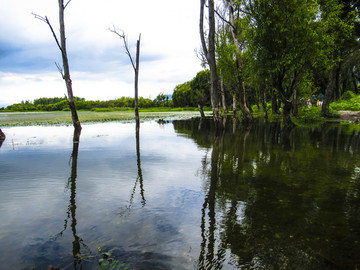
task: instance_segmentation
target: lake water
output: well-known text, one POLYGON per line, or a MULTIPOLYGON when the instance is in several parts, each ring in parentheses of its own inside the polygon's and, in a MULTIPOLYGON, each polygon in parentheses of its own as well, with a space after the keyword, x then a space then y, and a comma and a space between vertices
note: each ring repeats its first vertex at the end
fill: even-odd
POLYGON ((73 128, 64 126, 18 127, 1 128, 7 136, 0 149, 0 269, 47 269, 50 265, 63 269, 100 269, 98 263, 104 253, 109 252, 111 260, 121 269, 360 269, 360 134, 346 125, 328 124, 320 128, 296 128, 290 131, 283 130, 279 123, 265 124, 259 122, 251 126, 241 126, 229 119, 224 130, 215 129, 212 121, 193 119, 158 123, 150 120, 141 124, 139 137, 135 133, 135 124, 114 122, 83 125, 79 143, 73 143, 73 128))

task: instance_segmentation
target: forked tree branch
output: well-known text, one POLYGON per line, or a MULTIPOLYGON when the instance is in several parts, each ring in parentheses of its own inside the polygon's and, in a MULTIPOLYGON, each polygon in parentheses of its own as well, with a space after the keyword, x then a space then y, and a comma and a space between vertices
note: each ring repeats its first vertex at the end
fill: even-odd
POLYGON ((67 6, 71 1, 72 0, 70 0, 64 5, 64 10, 67 6))
POLYGON ((116 29, 114 25, 113 26, 112 30, 109 26, 108 30, 113 33, 117 35, 123 40, 124 44, 125 52, 129 57, 134 70, 135 71, 136 71, 136 67, 130 52, 128 45, 127 37, 124 32, 124 31, 120 29, 116 29), (119 32, 121 31, 122 33, 119 32))
POLYGON ((57 45, 62 53, 63 53, 63 50, 57 37, 49 20, 46 15, 45 17, 44 17, 34 13, 31 14, 35 17, 35 18, 40 20, 41 21, 45 22, 49 27, 57 44, 57 45))
POLYGON ((63 71, 63 67, 61 67, 59 63, 55 62, 55 64, 63 79, 65 79, 65 77, 63 71))

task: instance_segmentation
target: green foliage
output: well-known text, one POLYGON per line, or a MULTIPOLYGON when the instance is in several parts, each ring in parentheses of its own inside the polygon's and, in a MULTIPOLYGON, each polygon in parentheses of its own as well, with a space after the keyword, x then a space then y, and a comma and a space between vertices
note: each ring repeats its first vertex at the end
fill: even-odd
POLYGON ((330 109, 335 110, 341 110, 356 111, 360 111, 360 95, 355 96, 352 92, 348 91, 346 92, 345 92, 342 98, 338 101, 334 102, 330 104, 330 109))
POLYGON ((193 106, 192 102, 191 93, 191 87, 189 82, 187 82, 176 86, 173 92, 172 99, 173 99, 173 103, 175 107, 192 106, 193 106))
POLYGON ((341 96, 341 100, 349 100, 356 97, 355 93, 351 91, 347 91, 341 96))
POLYGON ((299 109, 299 115, 294 119, 297 124, 306 124, 321 123, 325 121, 325 117, 321 114, 321 108, 314 106, 310 107, 306 106, 304 106, 299 109))
POLYGON ((205 70, 198 72, 196 76, 190 81, 191 95, 191 104, 187 104, 185 105, 196 106, 200 103, 201 106, 210 105, 210 86, 211 88, 210 79, 210 70, 205 70))
POLYGON ((165 93, 160 93, 154 100, 154 105, 157 107, 172 107, 173 105, 173 104, 172 100, 169 100, 169 96, 164 94, 165 93))
MULTIPOLYGON (((54 98, 43 98, 35 99, 33 103, 29 101, 23 101, 18 104, 9 105, 7 108, 3 108, 3 111, 23 112, 32 111, 69 111, 70 109, 66 97, 60 98, 56 97, 54 98)), ((135 100, 134 98, 126 97, 122 97, 118 99, 113 100, 101 101, 98 100, 94 101, 86 101, 84 98, 74 97, 75 102, 77 110, 109 111, 123 110, 127 110, 129 108, 134 108, 135 100)), ((173 102, 168 96, 161 93, 156 98, 154 101, 147 98, 139 97, 138 102, 139 108, 164 107, 173 107, 173 102)))

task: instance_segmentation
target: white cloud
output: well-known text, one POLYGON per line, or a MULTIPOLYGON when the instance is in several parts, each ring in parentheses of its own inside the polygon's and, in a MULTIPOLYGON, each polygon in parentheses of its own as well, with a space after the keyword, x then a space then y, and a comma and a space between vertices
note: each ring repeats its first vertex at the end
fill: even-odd
MULTIPOLYGON (((133 52, 139 33, 141 33, 140 76, 139 86, 140 96, 155 98, 159 92, 171 93, 176 85, 192 79, 201 68, 193 50, 199 46, 198 22, 199 12, 199 2, 192 0, 177 1, 173 0, 140 0, 136 1, 114 0, 72 0, 65 12, 67 43, 75 95, 91 99, 105 100, 123 96, 133 96, 133 82, 134 72, 124 51, 122 40, 106 29, 114 25, 128 33, 128 40, 133 52)), ((0 52, 0 106, 44 96, 62 96, 66 91, 65 86, 53 62, 60 61, 60 53, 47 25, 31 16, 31 12, 44 16, 48 16, 55 30, 58 29, 57 1, 39 0, 13 0, 2 3, 0 10, 0 45, 5 44, 0 52)))

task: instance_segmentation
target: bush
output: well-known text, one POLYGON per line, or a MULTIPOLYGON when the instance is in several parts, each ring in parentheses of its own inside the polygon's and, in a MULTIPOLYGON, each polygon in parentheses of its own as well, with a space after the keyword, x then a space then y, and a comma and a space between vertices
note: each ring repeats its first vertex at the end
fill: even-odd
POLYGON ((323 122, 325 119, 323 115, 321 113, 321 108, 314 106, 310 107, 304 106, 299 109, 299 114, 296 118, 300 123, 309 124, 307 123, 312 123, 323 122))
POLYGON ((355 93, 354 93, 351 91, 347 91, 341 96, 341 100, 349 100, 356 97, 355 93))

